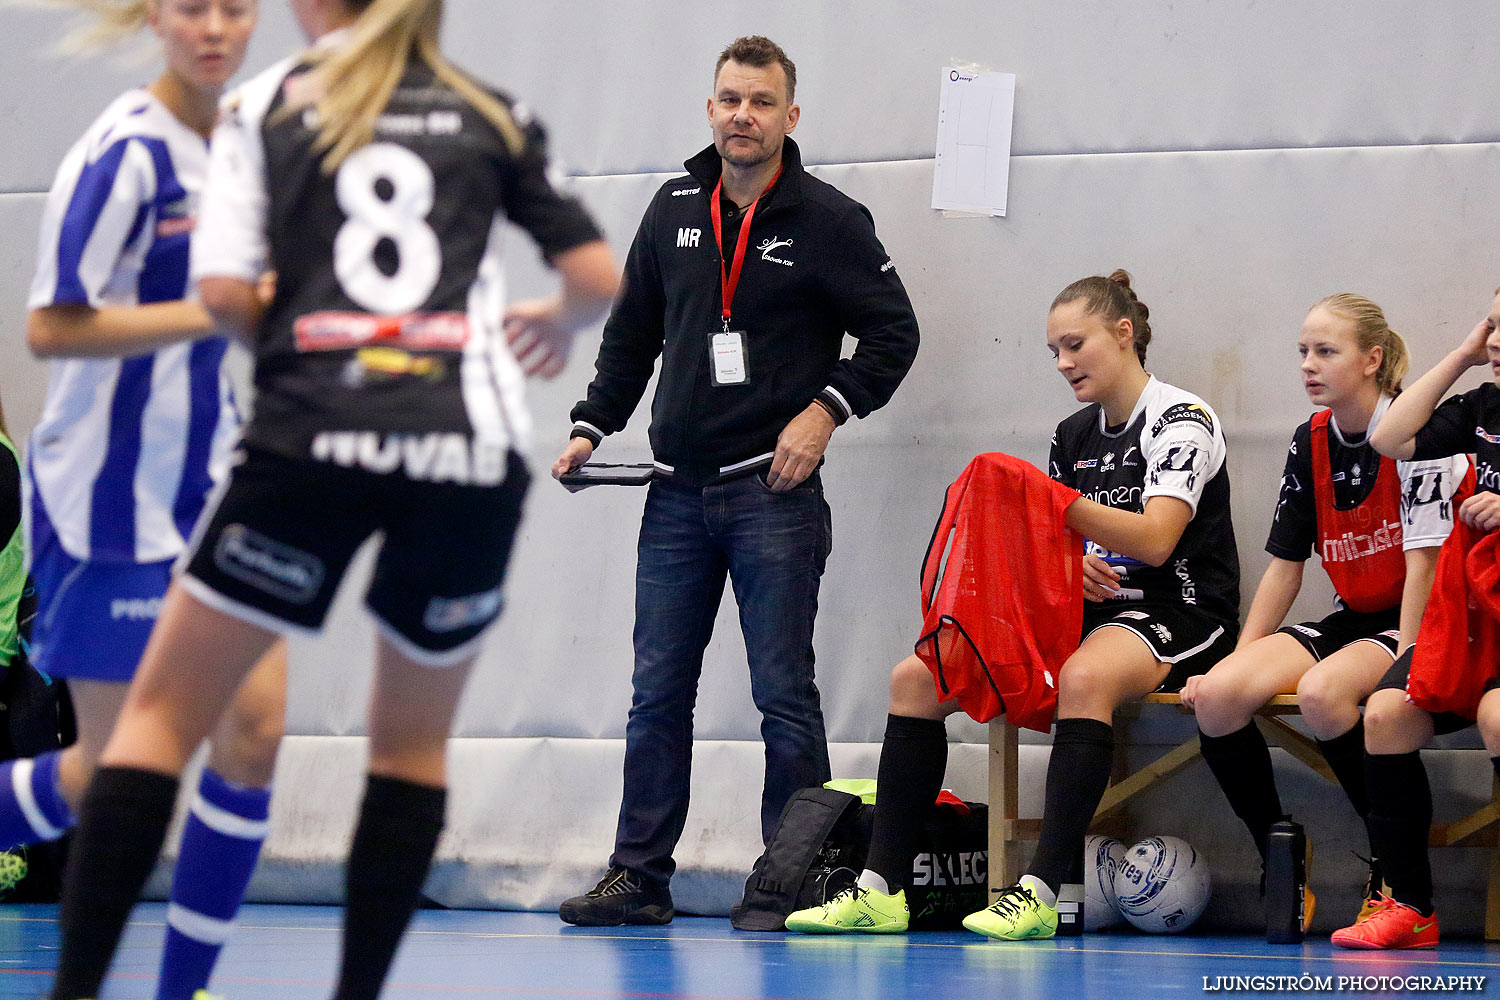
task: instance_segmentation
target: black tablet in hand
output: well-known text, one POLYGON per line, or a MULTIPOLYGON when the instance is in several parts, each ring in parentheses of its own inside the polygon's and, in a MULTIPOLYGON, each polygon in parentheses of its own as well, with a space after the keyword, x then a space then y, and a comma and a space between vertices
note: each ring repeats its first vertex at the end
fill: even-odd
POLYGON ((587 463, 559 477, 559 482, 572 493, 592 486, 604 485, 643 486, 649 482, 655 473, 653 464, 627 464, 587 463))

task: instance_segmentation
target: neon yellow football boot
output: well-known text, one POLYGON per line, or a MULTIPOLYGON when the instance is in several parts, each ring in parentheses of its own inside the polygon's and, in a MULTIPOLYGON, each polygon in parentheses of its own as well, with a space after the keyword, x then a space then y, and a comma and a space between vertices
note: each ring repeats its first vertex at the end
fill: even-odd
POLYGON ((856 886, 841 891, 825 904, 793 912, 786 919, 786 929, 806 933, 899 933, 908 930, 909 916, 904 890, 892 895, 856 886))
POLYGON ((1040 883, 1032 876, 1023 876, 1020 883, 1002 890, 995 902, 985 909, 969 915, 963 921, 963 927, 989 937, 1006 940, 1046 939, 1055 936, 1058 920, 1056 906, 1049 906, 1038 897, 1032 883, 1040 883))

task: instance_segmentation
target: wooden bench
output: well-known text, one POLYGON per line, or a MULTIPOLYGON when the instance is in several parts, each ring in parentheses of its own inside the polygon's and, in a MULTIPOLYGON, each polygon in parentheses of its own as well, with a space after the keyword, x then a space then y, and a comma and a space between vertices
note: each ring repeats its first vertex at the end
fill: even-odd
MULTIPOLYGON (((1018 805, 1019 730, 1002 717, 989 723, 989 868, 992 893, 1015 882, 1021 873, 1020 843, 1039 839, 1041 819, 1020 817, 1018 805)), ((1133 797, 1167 779, 1202 757, 1197 736, 1132 772, 1124 758, 1129 739, 1121 737, 1116 746, 1115 774, 1094 815, 1095 824, 1114 818, 1133 797)), ((1330 782, 1337 782, 1313 740, 1289 724, 1283 716, 1299 714, 1296 695, 1289 694, 1276 696, 1257 712, 1257 723, 1270 744, 1278 746, 1330 782)), ((1500 781, 1490 803, 1456 822, 1433 824, 1428 840, 1431 847, 1500 845, 1496 822, 1500 822, 1500 781)), ((1486 906, 1485 939, 1500 942, 1500 849, 1491 857, 1486 906)), ((1187 714, 1176 693, 1153 693, 1136 705, 1149 711, 1149 706, 1170 706, 1187 714)))

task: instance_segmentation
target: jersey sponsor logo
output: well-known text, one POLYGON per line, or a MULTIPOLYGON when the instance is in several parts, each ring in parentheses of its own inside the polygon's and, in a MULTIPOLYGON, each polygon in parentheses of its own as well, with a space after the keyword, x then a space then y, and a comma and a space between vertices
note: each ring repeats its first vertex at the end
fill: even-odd
POLYGON ((1482 440, 1492 444, 1500 444, 1500 435, 1493 434, 1489 432, 1482 426, 1476 426, 1475 435, 1482 440))
POLYGON ((314 460, 328 462, 347 468, 357 467, 381 475, 400 473, 412 481, 487 486, 498 485, 505 478, 507 449, 500 444, 480 441, 455 431, 420 434, 382 434, 371 431, 326 431, 318 434, 312 442, 311 456, 314 460))
POLYGON ((911 885, 916 886, 987 885, 987 851, 940 853, 923 852, 913 857, 911 885))
POLYGON ((1500 470, 1498 470, 1487 461, 1478 461, 1476 465, 1476 481, 1478 490, 1500 491, 1500 470))
POLYGON ((676 246, 679 248, 687 247, 694 248, 698 247, 701 236, 701 229, 690 227, 682 227, 678 229, 677 235, 676 246))
POLYGON ((1370 557, 1382 551, 1402 545, 1403 536, 1401 523, 1397 521, 1385 521, 1371 532, 1359 533, 1349 531, 1336 538, 1322 540, 1320 554, 1324 563, 1351 562, 1370 557))
POLYGON ((1362 479, 1362 467, 1356 462, 1350 470, 1350 482, 1352 486, 1357 486, 1361 485, 1362 479))
POLYGON ((303 352, 357 348, 373 343, 419 350, 461 350, 468 341, 470 332, 467 316, 458 312, 423 313, 389 316, 362 313, 316 312, 300 317, 293 326, 297 349, 303 352))
POLYGON ((1094 468, 1099 465, 1099 459, 1075 460, 1074 467, 1075 471, 1094 468))
POLYGON ((894 260, 888 259, 879 269, 880 273, 884 273, 891 270, 895 267, 894 260))
POLYGON ((701 192, 701 186, 688 189, 681 189, 672 191, 670 196, 677 197, 688 196, 697 194, 701 192))
POLYGON ((1116 508, 1134 510, 1139 507, 1143 489, 1139 486, 1118 486, 1101 488, 1087 494, 1088 498, 1104 505, 1116 508))
POLYGON ((1194 470, 1198 459, 1202 452, 1197 446, 1189 443, 1173 444, 1164 456, 1155 463, 1149 475, 1149 480, 1152 485, 1159 485, 1165 475, 1177 474, 1184 476, 1184 487, 1191 491, 1194 487, 1198 476, 1194 470))
POLYGON ((1140 465, 1138 448, 1133 445, 1126 449, 1121 461, 1122 467, 1139 467, 1140 465))
POLYGON ((163 239, 191 233, 196 228, 195 205, 196 198, 187 196, 163 206, 155 231, 158 238, 163 239))
POLYGON ((155 620, 159 615, 164 599, 156 596, 155 598, 121 598, 113 599, 110 604, 110 618, 117 621, 124 619, 134 621, 155 620))
POLYGON ((395 348, 379 347, 360 348, 347 363, 341 373, 341 380, 351 388, 359 388, 367 385, 388 383, 407 376, 419 377, 430 383, 441 381, 447 373, 447 367, 441 358, 429 355, 416 355, 395 348))
POLYGON ((424 611, 423 624, 426 629, 435 633, 451 632, 487 623, 499 614, 504 604, 502 589, 498 586, 490 590, 454 598, 432 597, 424 611))
POLYGON ((1152 437, 1158 435, 1171 423, 1184 421, 1198 424, 1212 434, 1214 429, 1213 421, 1207 410, 1201 404, 1191 403, 1178 403, 1166 409, 1151 428, 1152 437))
POLYGON ((157 239, 163 239, 190 234, 196 227, 196 219, 191 216, 178 216, 160 219, 155 228, 157 239))
POLYGON ((761 251, 763 260, 789 267, 794 266, 794 262, 772 255, 772 251, 784 247, 790 247, 794 242, 792 238, 782 239, 773 236, 761 242, 755 249, 761 251))
POLYGON ((1085 554, 1097 556, 1096 557, 1108 563, 1122 573, 1122 578, 1127 575, 1132 567, 1140 567, 1145 564, 1140 561, 1111 550, 1090 539, 1084 539, 1085 554))
POLYGON ((1403 499, 1403 505, 1405 512, 1405 524, 1413 525, 1419 513, 1419 508, 1437 504, 1437 516, 1444 521, 1451 522, 1452 518, 1451 501, 1445 496, 1444 483, 1444 474, 1442 469, 1424 469, 1409 477, 1403 499))
POLYGON ((230 524, 222 531, 215 546, 213 563, 224 573, 270 595, 295 604, 307 604, 317 596, 325 575, 324 563, 317 556, 273 539, 242 524, 230 524))
POLYGON ((1100 460, 1099 470, 1101 473, 1112 471, 1116 468, 1114 452, 1108 452, 1100 460))
POLYGON ((1180 591, 1182 603, 1190 605, 1197 605, 1196 590, 1196 582, 1192 579, 1188 566, 1188 559, 1184 557, 1174 561, 1174 573, 1180 583, 1180 591))
POLYGON ((375 123, 375 131, 384 136, 412 137, 426 135, 455 135, 463 132, 463 119, 460 112, 452 110, 433 110, 423 114, 386 112, 378 116, 375 123))

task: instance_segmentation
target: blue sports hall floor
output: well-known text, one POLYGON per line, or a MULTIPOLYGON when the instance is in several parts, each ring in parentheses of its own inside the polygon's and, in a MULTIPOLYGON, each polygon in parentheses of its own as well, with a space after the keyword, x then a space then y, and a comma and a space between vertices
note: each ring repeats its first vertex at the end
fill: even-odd
MULTIPOLYGON (((1414 995, 1480 992, 1500 994, 1500 945, 1454 940, 1435 952, 1359 953, 1336 950, 1323 938, 1298 946, 1269 946, 1253 938, 1232 936, 1155 937, 1129 932, 1102 933, 1067 942, 999 943, 961 932, 885 937, 814 937, 734 932, 723 918, 680 918, 666 928, 588 929, 565 927, 551 914, 427 910, 418 913, 384 995, 389 1000, 488 998, 679 1000, 871 1000, 875 998, 1152 998, 1224 994, 1280 993, 1315 996, 1414 995)), ((247 906, 220 965, 213 989, 228 999, 327 1000, 337 956, 339 910, 312 906, 247 906)), ((56 957, 55 906, 0 905, 0 998, 45 996, 56 957)), ((164 915, 161 903, 139 907, 101 1000, 152 997, 164 915)))

